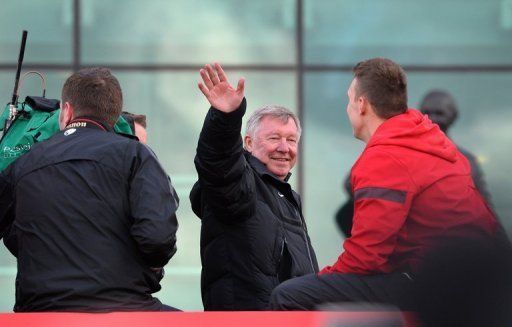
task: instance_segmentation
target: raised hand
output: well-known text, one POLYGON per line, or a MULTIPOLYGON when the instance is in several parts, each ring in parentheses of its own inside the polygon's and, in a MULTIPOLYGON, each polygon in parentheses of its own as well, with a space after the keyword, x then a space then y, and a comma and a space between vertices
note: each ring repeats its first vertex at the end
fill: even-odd
POLYGON ((200 70, 200 74, 204 83, 199 82, 198 84, 199 88, 205 96, 211 105, 213 107, 221 111, 228 113, 236 110, 240 105, 244 97, 244 87, 245 81, 242 77, 238 82, 237 88, 235 90, 229 83, 225 73, 219 63, 215 63, 213 68, 210 64, 205 65, 205 68, 200 70))

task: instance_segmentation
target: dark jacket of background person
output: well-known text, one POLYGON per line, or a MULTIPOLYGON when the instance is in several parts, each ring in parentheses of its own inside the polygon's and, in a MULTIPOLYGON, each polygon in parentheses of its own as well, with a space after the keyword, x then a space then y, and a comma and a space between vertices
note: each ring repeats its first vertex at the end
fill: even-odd
POLYGON ((355 210, 352 234, 344 243, 344 251, 334 265, 323 269, 322 273, 338 272, 342 273, 371 274, 416 271, 424 253, 437 239, 454 235, 464 236, 467 229, 475 230, 485 235, 493 235, 499 228, 497 221, 474 186, 468 161, 438 127, 418 111, 409 109, 405 113, 394 116, 382 123, 371 137, 364 151, 354 165, 351 172, 351 180, 355 202, 355 210))
MULTIPOLYGON (((458 118, 459 113, 454 98, 448 92, 441 90, 432 90, 425 95, 420 104, 420 111, 425 114, 436 124, 440 127, 443 132, 447 135, 450 128, 458 118)), ((459 151, 467 158, 471 166, 471 174, 476 187, 480 193, 486 200, 488 204, 492 207, 491 196, 484 179, 482 170, 478 162, 478 159, 469 151, 457 145, 459 151)))
POLYGON ((343 205, 338 209, 335 215, 335 220, 338 228, 342 233, 346 237, 350 237, 353 224, 354 204, 354 200, 352 192, 352 188, 350 184, 350 174, 345 179, 343 185, 344 190, 347 195, 347 199, 343 205))
POLYGON ((270 293, 279 283, 292 277, 318 272, 318 264, 307 231, 301 208, 300 196, 293 191, 288 183, 277 178, 268 171, 264 164, 244 150, 242 146, 241 131, 242 120, 246 107, 245 99, 235 112, 227 114, 212 108, 208 112, 199 139, 195 163, 199 178, 190 195, 193 210, 202 221, 201 236, 201 258, 203 267, 201 285, 204 310, 266 310, 270 293))
POLYGON ((162 304, 150 294, 160 290, 160 276, 153 268, 163 267, 175 253, 177 223, 175 212, 178 206, 178 199, 165 172, 151 151, 139 142, 114 134, 107 125, 93 120, 78 118, 63 131, 46 141, 36 144, 31 151, 7 168, 0 176, 0 233, 9 250, 18 258, 18 273, 16 279, 16 298, 15 311, 114 311, 159 310, 162 304), (12 226, 6 236, 6 229, 13 220, 12 226))

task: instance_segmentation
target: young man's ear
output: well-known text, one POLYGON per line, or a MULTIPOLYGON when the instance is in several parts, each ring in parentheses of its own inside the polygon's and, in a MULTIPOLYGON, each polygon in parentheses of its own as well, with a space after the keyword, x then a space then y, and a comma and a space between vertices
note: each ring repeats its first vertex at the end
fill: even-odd
POLYGON ((252 152, 252 150, 253 144, 252 139, 249 135, 245 135, 244 140, 244 147, 248 152, 252 152))
POLYGON ((357 100, 357 104, 358 112, 360 115, 364 115, 367 112, 369 103, 365 96, 359 96, 357 100))
POLYGON ((73 117, 73 109, 72 105, 68 102, 61 102, 61 110, 59 116, 59 124, 60 130, 64 130, 66 126, 70 123, 73 117))

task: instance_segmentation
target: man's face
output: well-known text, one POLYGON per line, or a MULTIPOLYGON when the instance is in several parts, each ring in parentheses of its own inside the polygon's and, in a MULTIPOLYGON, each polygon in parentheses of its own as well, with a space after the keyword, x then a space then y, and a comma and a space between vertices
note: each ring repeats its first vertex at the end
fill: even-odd
POLYGON ((450 113, 443 109, 426 106, 425 106, 421 108, 421 112, 429 116, 429 118, 433 123, 438 124, 441 130, 446 133, 448 128, 451 124, 453 121, 453 117, 450 116, 450 113))
POLYGON ((346 110, 350 122, 352 126, 353 134, 356 138, 361 139, 362 121, 361 117, 359 113, 359 109, 361 105, 359 98, 356 98, 357 79, 356 81, 355 77, 352 81, 350 86, 347 92, 348 98, 348 102, 346 110))
POLYGON ((282 180, 286 177, 295 164, 298 148, 299 137, 297 127, 293 119, 289 118, 285 124, 279 119, 274 118, 270 116, 262 117, 262 119, 253 137, 246 135, 245 138, 246 149, 254 156, 266 165, 268 170, 282 180))
POLYGON ((135 132, 135 134, 141 143, 146 144, 147 142, 147 132, 145 128, 143 126, 136 122, 134 122, 135 132))

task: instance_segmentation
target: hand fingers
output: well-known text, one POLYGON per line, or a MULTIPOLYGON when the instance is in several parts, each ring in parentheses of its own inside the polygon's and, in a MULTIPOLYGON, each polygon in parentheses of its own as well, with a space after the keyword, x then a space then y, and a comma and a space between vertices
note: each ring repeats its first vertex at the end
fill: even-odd
POLYGON ((203 83, 199 82, 198 85, 199 88, 206 98, 209 99, 209 90, 203 83))
POLYGON ((213 83, 213 85, 220 83, 220 81, 218 77, 216 72, 215 71, 212 67, 211 65, 207 64, 206 67, 207 70, 210 78, 213 83))
POLYGON ((237 89, 236 91, 238 94, 243 96, 244 94, 245 84, 245 80, 242 76, 238 82, 237 89))
POLYGON ((216 62, 214 65, 217 72, 219 78, 221 82, 226 82, 228 81, 227 76, 219 63, 216 62))
POLYGON ((204 83, 208 89, 212 89, 214 85, 213 84, 209 76, 208 77, 208 73, 205 69, 201 69, 200 72, 200 74, 204 83))

